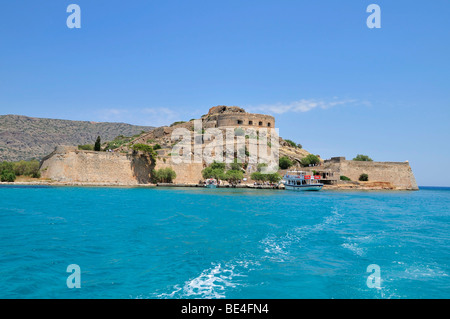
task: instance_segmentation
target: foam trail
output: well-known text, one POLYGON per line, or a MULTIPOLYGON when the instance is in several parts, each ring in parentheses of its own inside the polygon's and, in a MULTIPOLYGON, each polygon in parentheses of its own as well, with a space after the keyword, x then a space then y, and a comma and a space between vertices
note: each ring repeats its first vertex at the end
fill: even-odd
POLYGON ((252 270, 250 266, 259 264, 254 262, 246 260, 245 261, 239 260, 240 261, 230 262, 224 264, 218 263, 219 264, 212 263, 212 267, 204 270, 196 277, 185 282, 181 288, 178 284, 172 287, 173 292, 160 294, 155 297, 162 298, 189 298, 216 299, 225 298, 227 289, 238 287, 240 284, 236 277, 241 277, 246 276, 243 272, 252 270))

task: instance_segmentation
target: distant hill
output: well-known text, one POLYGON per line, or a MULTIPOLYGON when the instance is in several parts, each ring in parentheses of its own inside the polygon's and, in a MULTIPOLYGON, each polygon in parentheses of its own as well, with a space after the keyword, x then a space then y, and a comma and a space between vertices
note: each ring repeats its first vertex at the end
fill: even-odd
POLYGON ((9 161, 28 160, 33 158, 40 159, 52 152, 57 145, 67 145, 94 144, 97 136, 101 137, 102 142, 110 141, 119 135, 130 136, 153 129, 153 127, 147 126, 138 126, 122 123, 94 122, 36 118, 18 115, 0 115, 0 161, 9 161))

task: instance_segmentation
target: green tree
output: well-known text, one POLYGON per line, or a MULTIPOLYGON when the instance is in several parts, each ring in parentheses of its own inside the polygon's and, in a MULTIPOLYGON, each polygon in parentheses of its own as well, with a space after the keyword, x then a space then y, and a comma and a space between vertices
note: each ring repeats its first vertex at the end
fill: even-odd
POLYGON ((213 178, 219 180, 226 180, 225 175, 225 167, 226 167, 225 163, 221 163, 214 161, 214 162, 210 164, 211 165, 204 169, 203 168, 202 175, 204 179, 213 178))
POLYGON ((228 181, 233 186, 237 184, 238 182, 239 181, 243 179, 243 172, 239 170, 229 170, 225 173, 224 178, 224 180, 228 181))
POLYGON ((26 175, 25 173, 27 170, 27 162, 22 160, 13 164, 14 166, 14 172, 16 176, 19 176, 26 175))
POLYGON ((10 170, 3 170, 0 175, 0 178, 1 182, 14 182, 16 178, 14 171, 10 170))
POLYGON ((9 171, 14 171, 14 164, 11 162, 2 161, 4 162, 0 163, 0 173, 6 170, 9 171))
POLYGON ((360 181, 368 181, 369 179, 369 178, 368 174, 364 173, 360 175, 359 180, 360 181))
POLYGON ((346 176, 342 175, 341 177, 340 175, 340 180, 347 181, 351 181, 351 179, 346 176))
POLYGON ((40 178, 40 174, 39 169, 40 165, 39 161, 35 160, 30 160, 32 161, 28 161, 27 164, 26 168, 25 175, 34 177, 35 176, 39 175, 40 178))
POLYGON ((101 149, 101 141, 100 136, 98 136, 94 145, 94 151, 100 151, 101 149))
POLYGON ((282 178, 278 173, 270 173, 272 174, 267 174, 267 180, 272 183, 276 183, 275 184, 279 182, 282 178))
POLYGON ((251 179, 255 181, 262 182, 266 181, 266 179, 267 175, 261 173, 261 172, 258 171, 251 174, 251 179))
POLYGON ((307 156, 302 159, 301 160, 301 164, 304 166, 309 166, 310 164, 312 165, 319 164, 320 162, 320 158, 317 156, 312 154, 308 154, 307 156))
POLYGON ((214 162, 210 164, 210 166, 212 169, 216 169, 218 168, 224 170, 225 170, 225 163, 221 163, 214 161, 214 162))
POLYGON ((293 164, 293 162, 286 156, 284 156, 279 159, 279 167, 282 169, 286 169, 290 168, 293 164))
POLYGON ((206 167, 202 172, 202 175, 204 179, 206 179, 213 178, 217 180, 224 179, 224 170, 219 168, 216 168, 214 169, 210 167, 206 167))
POLYGON ((157 182, 164 183, 172 183, 173 181, 176 177, 176 173, 172 168, 168 167, 169 168, 163 168, 158 170, 154 170, 153 173, 154 180, 157 182))
POLYGON ((237 159, 235 159, 233 163, 230 164, 230 169, 233 170, 241 170, 242 168, 242 164, 237 162, 237 159))
POLYGON ((277 183, 281 180, 281 176, 278 173, 264 174, 260 172, 255 172, 251 174, 251 179, 256 181, 260 181, 263 182, 268 181, 272 183, 277 183))
POLYGON ((355 161, 373 161, 370 157, 366 155, 359 154, 354 158, 352 159, 355 161))

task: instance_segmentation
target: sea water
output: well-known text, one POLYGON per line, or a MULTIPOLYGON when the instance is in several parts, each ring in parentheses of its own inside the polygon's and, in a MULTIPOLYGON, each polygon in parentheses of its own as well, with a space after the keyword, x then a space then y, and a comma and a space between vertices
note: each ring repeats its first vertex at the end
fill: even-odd
POLYGON ((450 188, 424 188, 415 192, 346 191, 295 192, 275 190, 179 188, 118 188, 1 186, 0 191, 0 298, 450 298, 450 188), (72 264, 79 265, 80 288, 69 288, 67 267, 72 264), (370 264, 378 267, 379 286, 374 285, 370 264))

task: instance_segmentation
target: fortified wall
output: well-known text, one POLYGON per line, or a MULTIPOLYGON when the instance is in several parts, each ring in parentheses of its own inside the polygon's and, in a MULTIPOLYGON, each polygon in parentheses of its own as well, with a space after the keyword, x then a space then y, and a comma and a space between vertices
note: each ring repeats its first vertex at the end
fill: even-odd
POLYGON ((247 113, 244 109, 234 106, 217 106, 211 108, 208 113, 202 117, 204 128, 225 128, 229 127, 258 128, 275 128, 275 119, 273 116, 261 114, 247 113))
POLYGON ((183 164, 173 165, 159 161, 153 167, 147 156, 140 154, 124 154, 117 152, 103 152, 85 151, 79 150, 75 147, 59 146, 49 155, 42 160, 40 169, 42 177, 65 183, 93 183, 106 184, 129 185, 148 184, 151 180, 150 172, 155 169, 170 167, 176 172, 177 176, 174 183, 188 183, 197 182, 201 179, 203 166, 202 164, 183 164))
POLYGON ((383 162, 361 161, 346 160, 345 157, 334 157, 329 160, 325 160, 323 167, 325 169, 329 169, 334 172, 336 172, 340 175, 346 176, 353 181, 358 181, 361 174, 366 173, 369 177, 369 181, 387 182, 390 183, 398 189, 413 190, 419 190, 409 162, 383 162))

